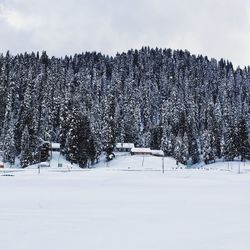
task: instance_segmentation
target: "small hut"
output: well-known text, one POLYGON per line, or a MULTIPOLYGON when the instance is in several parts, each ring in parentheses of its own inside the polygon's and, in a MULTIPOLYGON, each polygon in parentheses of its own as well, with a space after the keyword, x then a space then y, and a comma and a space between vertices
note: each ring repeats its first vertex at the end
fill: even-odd
POLYGON ((115 147, 115 151, 122 152, 131 152, 131 149, 134 148, 134 143, 117 143, 115 147))
POLYGON ((164 152, 161 150, 151 150, 152 155, 155 156, 163 157, 164 156, 164 152))
POLYGON ((135 147, 131 149, 131 155, 152 155, 152 152, 150 148, 135 148, 135 147))
POLYGON ((60 143, 51 143, 51 151, 61 152, 60 151, 60 143))

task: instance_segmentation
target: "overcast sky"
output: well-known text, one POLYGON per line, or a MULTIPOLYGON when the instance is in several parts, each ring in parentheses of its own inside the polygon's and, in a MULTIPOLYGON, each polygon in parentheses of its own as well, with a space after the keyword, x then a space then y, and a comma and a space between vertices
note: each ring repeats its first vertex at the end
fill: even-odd
POLYGON ((50 56, 62 56, 87 51, 96 51, 112 55, 118 52, 126 51, 131 48, 139 48, 146 46, 179 49, 188 49, 191 53, 207 55, 218 59, 222 57, 231 60, 235 66, 240 65, 250 65, 250 0, 123 0, 0 0, 0 53, 10 50, 12 54, 28 51, 39 51, 46 50, 50 56))

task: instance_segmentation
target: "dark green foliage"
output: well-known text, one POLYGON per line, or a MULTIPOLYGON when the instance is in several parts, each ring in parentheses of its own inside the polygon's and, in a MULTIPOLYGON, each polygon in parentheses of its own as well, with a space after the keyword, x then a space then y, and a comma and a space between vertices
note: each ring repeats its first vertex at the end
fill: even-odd
POLYGON ((237 135, 238 149, 238 155, 241 156, 241 160, 250 159, 250 147, 248 134, 248 130, 246 120, 242 117, 241 117, 238 123, 237 135))
POLYGON ((210 130, 205 130, 203 136, 203 159, 205 163, 206 164, 207 164, 215 160, 216 152, 216 148, 214 142, 214 137, 210 130))
POLYGON ((189 160, 188 143, 188 138, 186 134, 184 134, 184 136, 182 138, 179 136, 176 137, 174 149, 173 154, 174 158, 179 162, 183 164, 187 164, 188 159, 189 160))
POLYGON ((48 148, 42 149, 45 141, 61 142, 61 152, 71 160, 85 167, 91 162, 95 162, 104 150, 108 155, 112 153, 117 142, 131 142, 138 146, 161 148, 167 155, 176 157, 182 163, 190 162, 195 163, 199 161, 201 153, 204 160, 208 163, 223 157, 229 160, 239 157, 243 160, 249 158, 248 126, 250 95, 250 68, 234 69, 232 63, 221 60, 217 62, 214 58, 209 61, 207 57, 191 55, 188 51, 165 49, 152 49, 144 46, 141 50, 131 50, 126 53, 118 54, 114 57, 105 56, 99 53, 85 53, 63 58, 48 57, 45 51, 41 54, 29 53, 12 56, 9 52, 4 56, 0 54, 0 147, 4 152, 4 160, 13 164, 16 156, 22 157, 22 166, 42 160, 46 160, 48 156, 48 148), (29 150, 23 142, 25 136, 29 142, 29 150))
POLYGON ((50 143, 48 142, 43 142, 38 148, 35 157, 36 162, 43 162, 48 160, 50 152, 50 143))
POLYGON ((22 168, 24 168, 31 164, 32 162, 32 158, 31 151, 32 153, 30 142, 30 137, 28 129, 27 125, 23 131, 21 142, 21 146, 20 163, 22 168))
POLYGON ((91 132, 90 125, 89 121, 87 117, 81 114, 81 112, 77 111, 73 111, 70 121, 69 130, 67 137, 67 153, 66 153, 69 160, 75 163, 78 163, 81 168, 85 168, 88 166, 88 162, 89 160, 93 162, 95 157, 95 148, 93 138, 91 132))
POLYGON ((9 124, 9 128, 7 129, 6 136, 4 139, 3 150, 4 148, 4 153, 3 158, 4 162, 9 162, 12 166, 15 162, 15 157, 16 151, 14 137, 14 124, 12 118, 9 124))
POLYGON ((195 164, 199 162, 200 160, 199 154, 200 155, 198 148, 197 142, 195 138, 193 136, 190 140, 189 138, 189 157, 191 158, 192 162, 192 164, 195 164))
POLYGON ((156 127, 152 129, 151 130, 151 140, 150 147, 153 149, 160 149, 161 147, 162 132, 162 128, 163 127, 160 126, 156 127))
POLYGON ((225 150, 224 155, 226 160, 234 160, 235 157, 239 156, 238 152, 239 144, 239 139, 237 135, 237 127, 233 126, 235 125, 230 125, 228 128, 225 139, 225 150))

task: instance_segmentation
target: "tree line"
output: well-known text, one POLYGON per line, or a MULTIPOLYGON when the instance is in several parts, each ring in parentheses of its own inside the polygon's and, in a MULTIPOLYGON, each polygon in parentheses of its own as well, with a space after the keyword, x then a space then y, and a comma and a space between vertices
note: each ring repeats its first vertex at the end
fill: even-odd
POLYGON ((137 146, 150 147, 154 149, 162 149, 167 156, 172 156, 185 165, 189 159, 194 164, 203 160, 206 164, 220 158, 232 160, 238 157, 242 160, 250 158, 249 147, 248 129, 250 96, 250 67, 234 69, 232 63, 224 60, 209 59, 205 56, 192 55, 187 51, 144 47, 139 50, 133 50, 111 57, 95 52, 88 52, 62 58, 49 57, 46 52, 12 55, 8 52, 0 55, 0 147, 3 153, 3 160, 13 165, 18 156, 22 168, 49 156, 42 153, 51 141, 60 143, 62 152, 69 161, 78 163, 82 167, 86 167, 97 161, 102 152, 112 153, 116 142, 132 142, 137 146))

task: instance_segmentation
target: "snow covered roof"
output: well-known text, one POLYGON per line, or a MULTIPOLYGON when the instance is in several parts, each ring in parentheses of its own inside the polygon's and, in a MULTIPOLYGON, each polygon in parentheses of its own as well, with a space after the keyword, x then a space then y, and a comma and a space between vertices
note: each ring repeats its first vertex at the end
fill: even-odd
POLYGON ((134 153, 147 153, 151 154, 151 149, 149 148, 135 148, 135 147, 131 149, 131 152, 134 153))
POLYGON ((152 154, 152 155, 159 156, 164 156, 164 152, 161 150, 151 150, 152 154))
POLYGON ((161 150, 152 150, 149 148, 132 148, 131 151, 131 153, 147 153, 157 156, 164 156, 164 152, 161 150))
POLYGON ((134 148, 134 143, 117 143, 116 146, 116 148, 134 148))
POLYGON ((51 148, 54 149, 60 149, 60 143, 51 143, 51 148))
POLYGON ((50 163, 48 162, 40 162, 38 165, 38 166, 43 167, 49 167, 50 165, 50 163))

